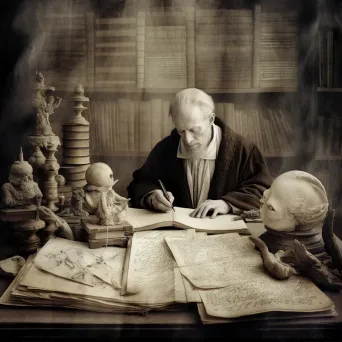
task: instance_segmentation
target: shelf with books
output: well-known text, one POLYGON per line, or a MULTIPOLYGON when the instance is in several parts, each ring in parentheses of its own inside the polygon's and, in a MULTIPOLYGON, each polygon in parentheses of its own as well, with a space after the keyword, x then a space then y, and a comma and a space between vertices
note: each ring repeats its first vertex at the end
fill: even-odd
POLYGON ((315 157, 315 160, 318 161, 342 161, 342 155, 319 155, 315 157))
MULTIPOLYGON (((200 88, 208 93, 222 94, 239 93, 274 93, 272 92, 278 93, 297 92, 297 87, 270 87, 268 88, 249 88, 241 89, 237 88, 225 89, 220 89, 200 88)), ((183 89, 181 88, 127 88, 121 87, 119 88, 113 88, 89 89, 89 92, 94 93, 100 93, 98 92, 105 93, 139 93, 162 94, 166 94, 175 93, 183 89)))
POLYGON ((335 93, 334 92, 338 93, 342 92, 342 88, 332 88, 318 87, 317 90, 319 92, 327 92, 327 93, 331 92, 335 93))

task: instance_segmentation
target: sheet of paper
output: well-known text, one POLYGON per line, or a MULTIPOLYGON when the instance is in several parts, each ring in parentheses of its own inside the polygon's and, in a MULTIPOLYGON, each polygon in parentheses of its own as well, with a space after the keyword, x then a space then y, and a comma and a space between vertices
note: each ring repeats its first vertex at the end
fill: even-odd
POLYGON ((254 254, 251 258, 246 258, 234 260, 228 259, 207 263, 206 264, 189 266, 180 267, 181 274, 185 277, 196 287, 200 289, 212 289, 224 287, 236 283, 240 283, 243 281, 252 281, 255 273, 255 268, 260 266, 260 262, 258 256, 254 254))
POLYGON ((179 267, 205 264, 210 262, 225 259, 236 259, 241 256, 241 253, 236 251, 235 247, 233 246, 242 244, 241 236, 236 233, 228 233, 230 234, 213 235, 189 241, 182 239, 167 238, 165 239, 179 267))
POLYGON ((174 273, 175 291, 175 301, 178 303, 187 303, 187 299, 184 284, 182 278, 182 276, 178 268, 174 268, 174 273))
POLYGON ((254 278, 247 282, 243 282, 218 289, 208 290, 200 290, 199 292, 208 315, 217 317, 230 318, 272 311, 284 311, 305 312, 325 310, 333 307, 333 302, 307 278, 296 276, 292 276, 286 280, 277 280, 268 275, 260 263, 259 272, 254 273, 254 278))
POLYGON ((134 228, 153 226, 160 223, 161 222, 169 222, 172 226, 173 218, 173 212, 169 212, 165 213, 161 212, 157 212, 145 209, 129 208, 128 207, 126 219, 134 228))
POLYGON ((191 240, 196 238, 195 230, 152 230, 150 231, 135 232, 133 236, 128 270, 127 283, 127 293, 131 294, 143 292, 147 289, 150 291, 154 291, 159 288, 163 288, 165 292, 169 292, 174 295, 174 269, 177 265, 165 241, 166 237, 175 237, 188 238, 191 240))
POLYGON ((105 282, 112 285, 116 288, 120 288, 121 284, 122 270, 125 254, 125 248, 115 247, 111 247, 95 249, 89 249, 88 244, 59 238, 55 238, 48 241, 38 253, 34 260, 35 265, 39 268, 55 275, 87 285, 94 286, 98 283, 100 279, 105 282))
POLYGON ((194 287, 202 289, 207 289, 224 287, 235 282, 238 283, 244 280, 247 280, 253 277, 254 268, 260 264, 261 257, 254 249, 253 245, 248 239, 244 239, 235 233, 219 236, 210 236, 202 239, 204 241, 197 241, 185 242, 181 239, 175 239, 167 238, 166 240, 176 260, 182 274, 191 282, 194 287), (236 253, 238 247, 239 253, 236 253), (226 249, 229 248, 229 253, 226 249))
POLYGON ((187 278, 182 275, 181 274, 185 290, 187 302, 189 303, 193 302, 197 303, 202 302, 202 300, 199 294, 198 288, 195 287, 187 278))
POLYGON ((194 218, 189 215, 194 210, 187 208, 175 207, 174 220, 176 222, 178 222, 186 226, 194 228, 197 230, 210 231, 223 231, 232 230, 247 229, 246 223, 242 220, 235 221, 233 220, 236 215, 230 214, 222 215, 218 215, 213 219, 210 218, 210 216, 203 218, 194 218))

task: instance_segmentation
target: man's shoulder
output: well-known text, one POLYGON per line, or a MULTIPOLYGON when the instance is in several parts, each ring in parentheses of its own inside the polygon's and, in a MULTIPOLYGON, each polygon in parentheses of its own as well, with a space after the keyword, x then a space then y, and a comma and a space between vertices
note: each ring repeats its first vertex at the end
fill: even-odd
POLYGON ((225 126, 222 131, 222 141, 223 141, 229 144, 229 143, 233 143, 235 146, 235 148, 247 150, 245 151, 251 151, 256 147, 255 143, 230 128, 229 126, 225 125, 225 126))
POLYGON ((169 148, 173 149, 178 148, 178 145, 180 137, 179 137, 178 133, 174 130, 173 130, 170 135, 166 136, 155 145, 154 149, 159 149, 157 150, 164 149, 169 149, 169 148))

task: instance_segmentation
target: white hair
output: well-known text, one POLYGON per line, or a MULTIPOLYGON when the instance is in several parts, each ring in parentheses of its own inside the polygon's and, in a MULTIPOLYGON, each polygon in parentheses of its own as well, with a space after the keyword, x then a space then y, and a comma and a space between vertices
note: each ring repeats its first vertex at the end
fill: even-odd
POLYGON ((179 91, 176 95, 170 106, 169 115, 172 116, 179 111, 189 105, 195 105, 199 106, 204 114, 211 115, 214 111, 215 106, 212 97, 203 91, 199 89, 195 88, 189 88, 179 91))

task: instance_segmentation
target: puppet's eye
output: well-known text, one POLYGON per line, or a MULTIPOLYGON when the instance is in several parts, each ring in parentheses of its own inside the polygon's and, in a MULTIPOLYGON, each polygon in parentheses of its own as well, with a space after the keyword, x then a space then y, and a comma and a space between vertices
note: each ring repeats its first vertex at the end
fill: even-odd
POLYGON ((268 210, 272 211, 276 211, 275 210, 272 205, 268 204, 268 206, 267 204, 268 210))
POLYGON ((110 178, 113 179, 113 174, 110 174, 110 178))

